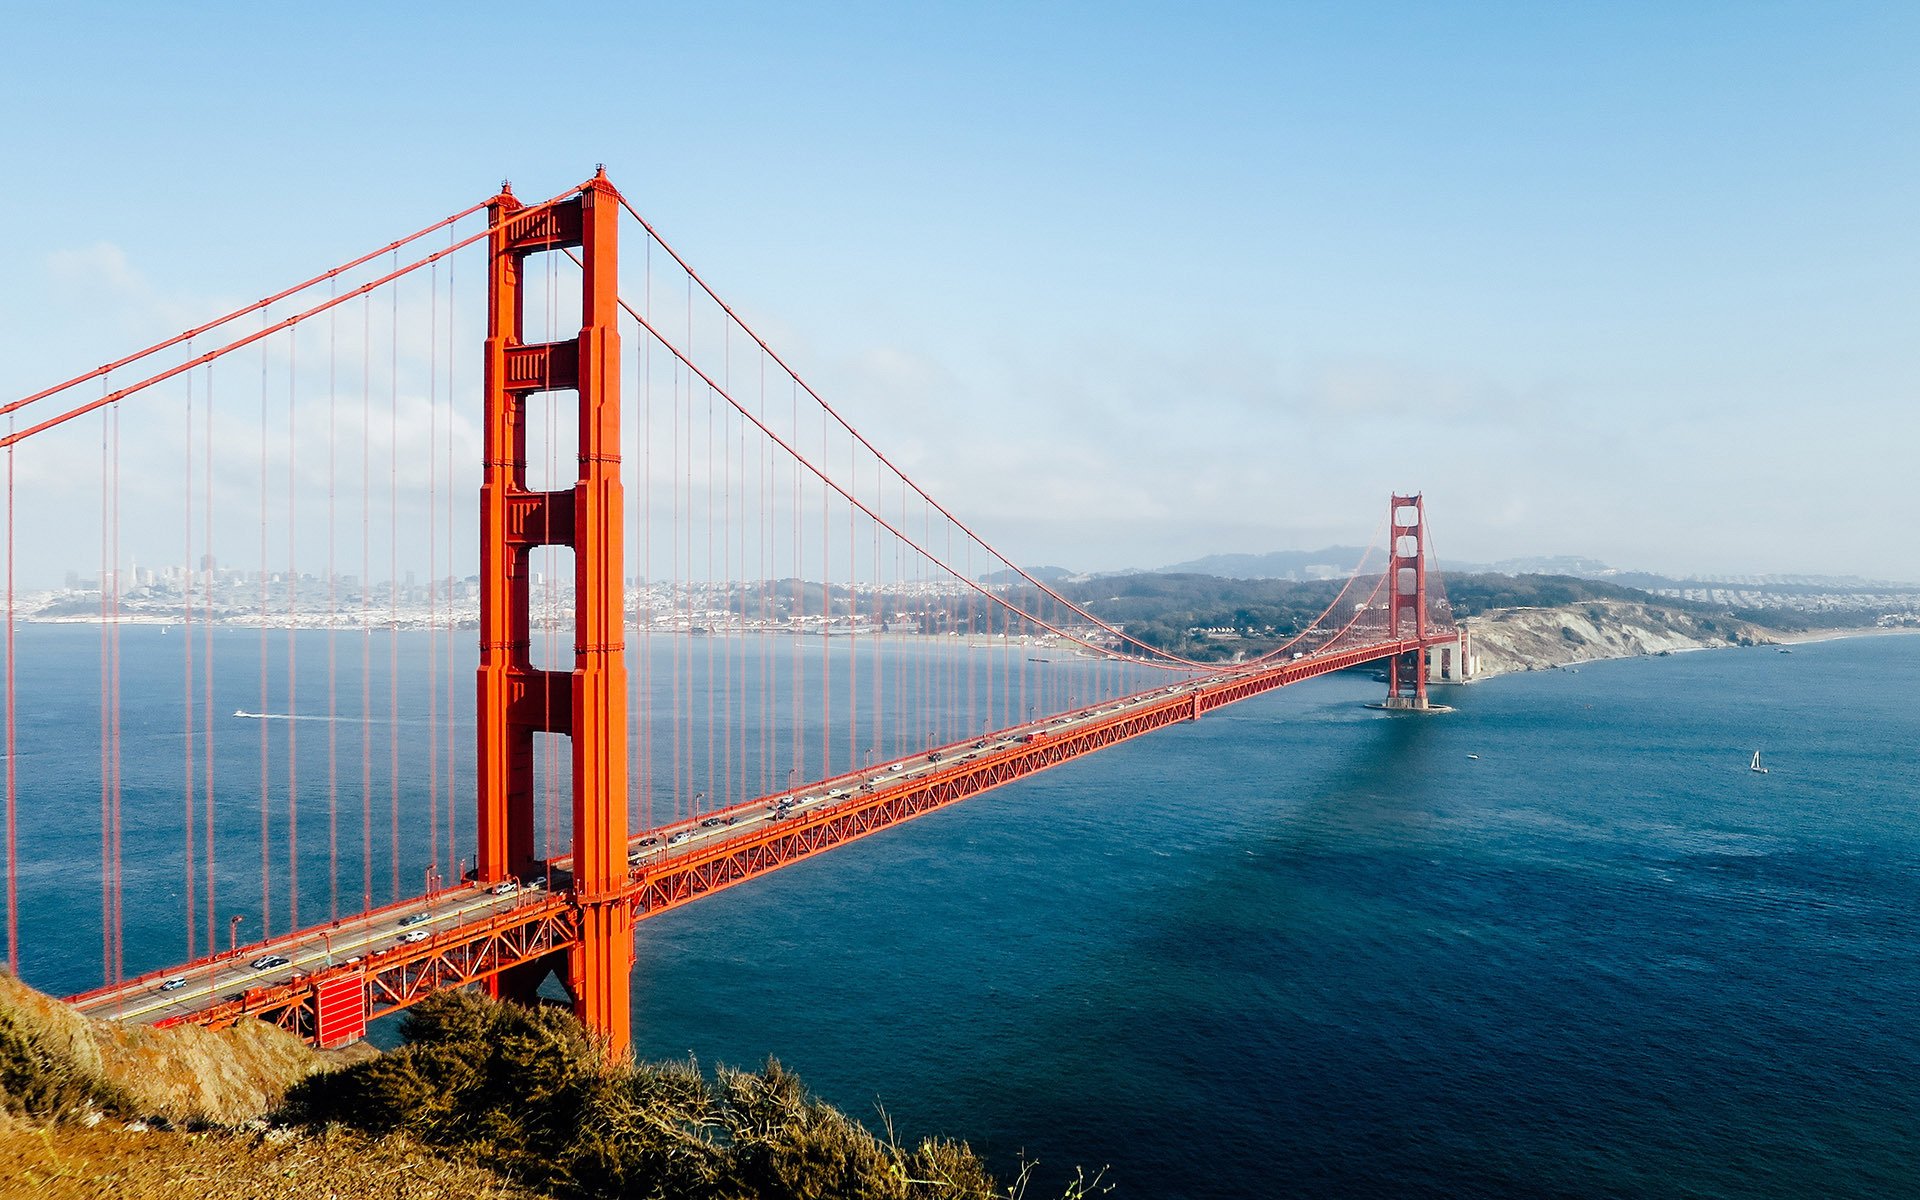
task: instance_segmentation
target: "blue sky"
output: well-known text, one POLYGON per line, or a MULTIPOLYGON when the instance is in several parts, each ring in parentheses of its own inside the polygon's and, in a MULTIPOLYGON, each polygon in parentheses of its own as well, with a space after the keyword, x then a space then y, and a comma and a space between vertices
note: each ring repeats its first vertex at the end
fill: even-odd
POLYGON ((1024 560, 1099 569, 1366 538, 1391 488, 1424 488, 1441 552, 1460 559, 1577 552, 1648 570, 1920 575, 1920 556, 1898 532, 1920 443, 1920 5, 1697 3, 1585 5, 406 5, 10 6, 0 79, 0 213, 12 235, 0 249, 0 391, 15 396, 130 347, 134 330, 269 290, 480 198, 508 175, 523 194, 548 195, 605 163, 614 180, 850 418, 991 539, 1024 560))

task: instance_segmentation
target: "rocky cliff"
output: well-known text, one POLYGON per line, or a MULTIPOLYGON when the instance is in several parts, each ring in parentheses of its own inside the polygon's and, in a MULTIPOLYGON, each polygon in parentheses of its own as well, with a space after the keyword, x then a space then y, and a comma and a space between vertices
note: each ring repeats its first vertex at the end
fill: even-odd
POLYGON ((1607 659, 1677 652, 1733 645, 1767 644, 1780 640, 1778 631, 1725 616, 1709 616, 1653 604, 1614 600, 1587 602, 1567 607, 1499 609, 1464 621, 1472 632, 1481 677, 1607 659))

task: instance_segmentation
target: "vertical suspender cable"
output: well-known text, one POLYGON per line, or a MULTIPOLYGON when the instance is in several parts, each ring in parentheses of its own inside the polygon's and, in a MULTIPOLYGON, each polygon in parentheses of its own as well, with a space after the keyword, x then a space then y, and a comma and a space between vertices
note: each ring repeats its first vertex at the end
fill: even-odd
MULTIPOLYGON (((720 574, 718 593, 728 612, 727 628, 720 630, 720 731, 720 808, 733 805, 733 714, 733 561, 732 557, 733 483, 733 453, 727 430, 731 423, 723 412, 720 421, 720 574)), ((732 379, 732 352, 722 359, 722 380, 732 379)), ((722 346, 732 350, 732 331, 722 327, 722 346)), ((712 392, 708 392, 708 431, 712 426, 712 392)), ((712 711, 712 682, 708 680, 707 709, 712 711)), ((708 464, 708 487, 712 478, 712 465, 708 464)), ((713 660, 708 650, 707 660, 713 660)))
MULTIPOLYGON (((5 772, 5 826, 6 860, 7 954, 9 968, 17 977, 19 973, 17 861, 16 689, 15 556, 15 447, 10 443, 7 448, 6 615, 5 772)), ((9 433, 13 432, 16 422, 9 416, 9 433)))
POLYGON ((111 600, 111 716, 113 951, 112 981, 117 983, 124 977, 124 891, 122 845, 121 662, 120 598, 122 585, 120 535, 120 407, 117 402, 111 406, 112 452, 112 492, 111 549, 113 564, 113 580, 111 600))
MULTIPOLYGON (((641 828, 650 830, 656 827, 652 783, 655 772, 653 749, 653 627, 655 622, 652 577, 652 473, 653 459, 652 348, 650 338, 636 338, 636 353, 641 363, 643 417, 641 435, 643 443, 639 469, 641 566, 639 580, 643 602, 638 691, 643 702, 629 706, 639 724, 641 765, 640 798, 642 813, 641 828)), ((645 306, 651 315, 651 239, 645 243, 645 306)))
MULTIPOLYGON (((804 630, 805 596, 801 509, 802 505, 802 474, 796 463, 793 467, 792 516, 793 543, 791 549, 793 603, 792 607, 791 668, 790 689, 793 730, 791 737, 791 768, 787 783, 805 777, 804 760, 805 733, 802 723, 805 711, 802 687, 803 664, 801 635, 804 630)), ((795 386, 791 398, 790 432, 797 442, 799 428, 798 390, 795 386)))
MULTIPOLYGON (((706 523, 705 576, 706 612, 702 618, 711 626, 712 597, 716 581, 713 555, 715 508, 714 498, 715 454, 713 389, 709 386, 706 390, 707 409, 705 459, 701 466, 705 481, 705 509, 706 523)), ((706 695, 706 772, 705 787, 710 809, 724 806, 726 799, 719 789, 719 764, 716 760, 716 737, 718 733, 715 705, 718 689, 715 685, 715 631, 709 627, 706 645, 704 687, 706 695)))
POLYGON ((371 759, 372 731, 371 652, 372 636, 371 613, 371 406, 371 293, 363 298, 362 389, 362 568, 359 579, 361 663, 361 754, 363 911, 372 909, 373 852, 371 831, 372 811, 372 782, 371 759))
MULTIPOLYGON (((270 759, 269 726, 266 715, 270 710, 268 667, 269 647, 268 622, 268 539, 267 518, 268 484, 267 441, 268 434, 267 387, 268 360, 266 342, 261 347, 259 426, 259 472, 258 571, 259 593, 258 677, 259 700, 258 731, 258 776, 259 844, 261 867, 261 927, 263 939, 272 935, 271 898, 269 782, 270 759)), ((263 328, 267 320, 263 309, 263 328)))
MULTIPOLYGON (((702 793, 694 786, 697 776, 693 715, 694 662, 695 652, 691 642, 693 626, 693 545, 694 509, 693 486, 694 454, 693 401, 695 381, 690 370, 684 374, 687 389, 679 398, 683 404, 679 417, 682 436, 680 446, 684 456, 677 468, 681 470, 682 502, 679 536, 681 551, 679 580, 684 622, 682 640, 687 643, 678 680, 679 688, 676 698, 683 727, 681 744, 685 753, 683 798, 688 818, 697 817, 702 793)), ((693 344, 691 287, 689 283, 685 311, 687 345, 690 351, 693 344)))
MULTIPOLYGON (((821 692, 819 706, 822 716, 820 777, 832 775, 832 665, 830 633, 833 615, 830 541, 831 493, 823 480, 821 486, 821 515, 820 575, 822 590, 822 629, 820 663, 821 692)), ((827 461, 828 433, 823 414, 821 452, 823 461, 827 461)))
POLYGON ((425 512, 428 537, 427 597, 428 601, 428 672, 426 682, 428 717, 428 870, 437 876, 440 850, 439 827, 439 661, 437 581, 438 563, 438 359, 439 281, 437 264, 433 265, 430 278, 430 313, 428 391, 429 443, 428 451, 429 503, 425 512))
MULTIPOLYGON (((196 819, 195 730, 193 590, 193 373, 185 374, 185 403, 183 473, 184 550, 183 557, 187 572, 183 580, 182 595, 184 752, 183 759, 184 834, 185 960, 196 959, 197 896, 196 859, 196 819)), ((188 355, 193 351, 189 340, 188 355)))
MULTIPOLYGON (((857 746, 860 726, 858 707, 859 693, 859 659, 861 647, 857 632, 860 620, 858 596, 859 573, 858 564, 858 516, 856 506, 848 502, 848 562, 847 606, 848 610, 848 665, 847 771, 857 769, 860 762, 857 746)), ((850 438, 848 444, 848 491, 858 493, 858 450, 850 438)))
POLYGON ((109 633, 107 597, 108 592, 110 503, 109 498, 109 442, 110 414, 103 412, 101 431, 101 540, 98 584, 100 613, 99 749, 101 852, 101 918, 103 985, 112 983, 111 765, 110 760, 109 633))
MULTIPOLYGON (((395 284, 391 296, 389 354, 390 375, 389 380, 389 591, 388 738, 389 760, 390 834, 389 854, 391 898, 397 902, 402 896, 400 873, 400 787, 398 722, 399 652, 398 478, 398 393, 399 287, 395 284)), ((397 270, 398 255, 396 250, 394 263, 397 270)))
POLYGON ((297 524, 295 484, 297 451, 296 436, 296 392, 298 328, 288 332, 287 474, 287 551, 288 571, 286 580, 288 624, 286 633, 287 705, 287 853, 288 923, 290 930, 299 928, 297 721, 298 708, 297 641, 298 609, 297 524))
POLYGON ((210 363, 206 366, 205 409, 205 433, 203 451, 204 492, 202 510, 205 531, 202 539, 204 600, 203 609, 207 617, 202 626, 202 662, 204 754, 202 775, 204 791, 205 849, 204 871, 206 931, 205 944, 210 955, 217 949, 215 802, 214 760, 215 746, 213 697, 214 664, 213 655, 213 613, 216 561, 214 554, 213 529, 214 365, 210 363))
MULTIPOLYGON (((774 663, 773 616, 773 446, 763 436, 756 458, 759 498, 756 534, 761 614, 759 700, 759 724, 761 731, 759 758, 759 794, 771 794, 777 751, 772 727, 774 663)), ((767 418, 766 367, 767 356, 763 347, 758 362, 758 398, 759 418, 763 426, 767 418)))
MULTIPOLYGON (((339 608, 337 561, 337 452, 338 448, 337 393, 338 310, 329 310, 327 474, 328 480, 327 557, 328 602, 329 612, 326 634, 327 657, 328 729, 327 755, 329 875, 329 920, 339 921, 338 763, 337 645, 339 608)), ((332 294, 337 295, 336 283, 332 294)))
MULTIPOLYGON (((457 827, 455 735, 455 619, 453 610, 457 573, 454 545, 454 501, 456 490, 454 468, 456 378, 457 380, 455 257, 450 255, 447 261, 447 410, 445 519, 448 615, 445 630, 445 703, 446 719, 444 752, 446 765, 446 859, 455 876, 453 882, 460 882, 457 827)), ((449 242, 454 241, 454 232, 449 229, 449 242)))
MULTIPOLYGON (((669 600, 678 618, 681 603, 674 590, 683 590, 684 576, 681 570, 681 543, 684 524, 681 500, 681 441, 680 366, 676 361, 673 365, 671 400, 671 444, 669 461, 672 508, 669 532, 670 539, 669 600)), ((673 819, 677 822, 683 815, 682 808, 687 792, 683 775, 683 730, 685 711, 681 701, 683 672, 683 648, 686 637, 685 629, 676 629, 672 640, 672 702, 669 708, 671 714, 672 790, 673 819)))

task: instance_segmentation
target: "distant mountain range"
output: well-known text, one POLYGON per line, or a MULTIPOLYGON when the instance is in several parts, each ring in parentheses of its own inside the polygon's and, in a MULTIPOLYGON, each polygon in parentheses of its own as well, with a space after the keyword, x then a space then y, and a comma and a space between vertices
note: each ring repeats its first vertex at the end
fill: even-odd
MULTIPOLYGON (((1362 547, 1333 546, 1314 551, 1277 551, 1260 554, 1217 554, 1158 568, 1158 574, 1201 574, 1240 579, 1308 580, 1346 577, 1367 553, 1362 547)), ((1463 573, 1540 574, 1610 579, 1613 572, 1604 562, 1580 556, 1555 556, 1511 559, 1489 564, 1443 561, 1441 566, 1444 571, 1463 573)))
MULTIPOLYGON (((1599 580, 1644 590, 1710 587, 1803 591, 1847 591, 1888 588, 1907 590, 1916 585, 1851 576, 1789 575, 1693 575, 1673 576, 1615 568, 1597 559, 1576 555, 1514 557, 1489 563, 1441 560, 1442 571, 1458 574, 1551 575, 1599 580)), ((1261 554, 1218 554, 1158 568, 1158 574, 1204 574, 1240 579, 1306 580, 1345 577, 1366 553, 1357 547, 1330 547, 1315 551, 1278 551, 1261 554)))
MULTIPOLYGON (((1910 590, 1917 585, 1847 576, 1790 575, 1672 576, 1614 568, 1599 560, 1577 555, 1515 557, 1489 563, 1441 560, 1442 571, 1457 574, 1550 575, 1599 580, 1648 591, 1708 588, 1759 588, 1790 593, 1881 589, 1910 590)), ((1367 552, 1359 547, 1331 546, 1318 550, 1215 554, 1160 567, 1151 571, 1131 570, 1084 573, 1053 565, 1029 569, 1034 577, 1046 583, 1078 582, 1092 577, 1143 574, 1196 574, 1234 579, 1302 581, 1344 578, 1359 564, 1367 552)), ((980 583, 992 584, 1016 583, 1019 577, 1010 570, 980 576, 980 583)))

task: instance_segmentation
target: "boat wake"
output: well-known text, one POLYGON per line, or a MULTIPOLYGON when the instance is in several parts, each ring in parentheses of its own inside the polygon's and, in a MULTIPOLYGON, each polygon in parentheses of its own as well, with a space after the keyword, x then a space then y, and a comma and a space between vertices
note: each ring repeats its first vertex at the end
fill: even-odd
POLYGON ((303 721, 326 722, 347 720, 347 718, 305 714, 259 713, 236 709, 232 715, 236 718, 264 720, 303 721))

